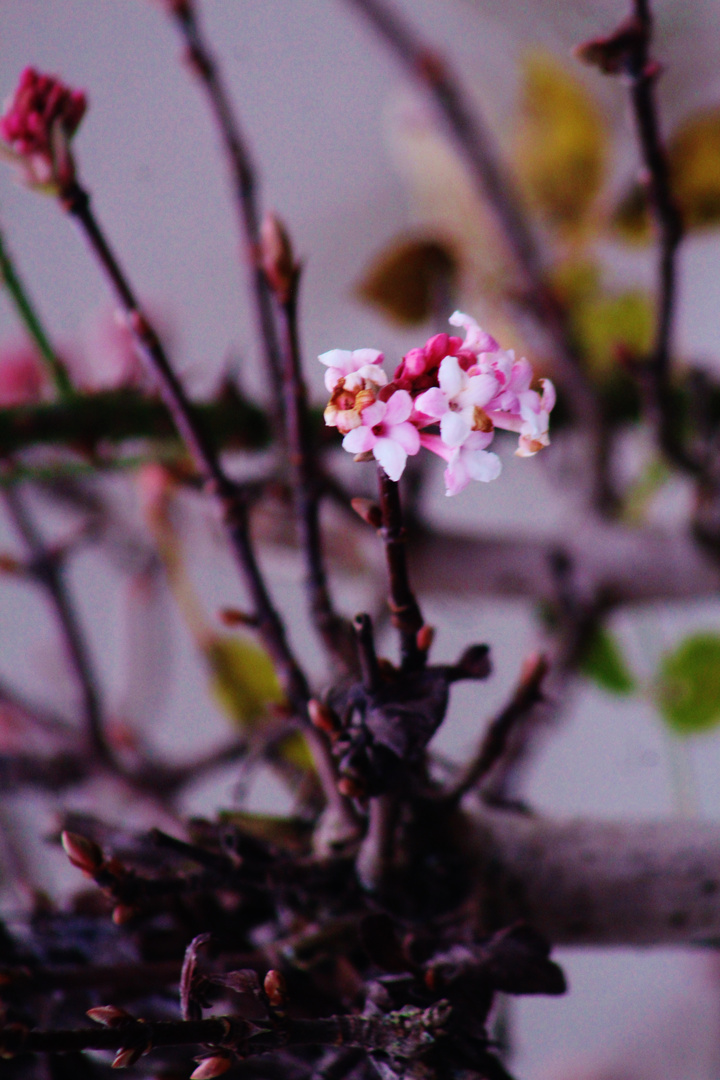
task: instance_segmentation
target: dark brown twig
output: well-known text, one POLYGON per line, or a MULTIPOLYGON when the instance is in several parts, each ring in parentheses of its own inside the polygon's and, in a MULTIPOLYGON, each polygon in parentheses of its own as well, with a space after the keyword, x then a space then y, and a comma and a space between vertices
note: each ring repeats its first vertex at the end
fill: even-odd
POLYGON ((525 663, 517 686, 510 700, 490 723, 476 753, 449 794, 450 800, 458 802, 467 793, 478 786, 504 754, 510 735, 517 725, 527 720, 535 706, 542 701, 542 684, 548 670, 548 658, 541 654, 530 657, 525 663))
POLYGON ((260 246, 260 213, 257 200, 257 173, 216 61, 206 41, 198 19, 194 3, 188 1, 168 6, 185 40, 188 60, 204 89, 226 153, 234 183, 237 209, 252 281, 252 294, 267 366, 275 392, 279 395, 282 383, 282 361, 278 335, 274 317, 271 294, 259 260, 260 246))
POLYGON ((501 164, 485 125, 466 100, 463 92, 441 57, 422 42, 386 0, 345 0, 357 9, 379 34, 411 77, 419 81, 431 96, 469 166, 471 174, 490 206, 523 275, 527 302, 535 317, 553 342, 553 355, 576 417, 596 439, 601 427, 600 411, 594 394, 583 374, 560 309, 553 300, 545 283, 542 262, 535 240, 522 209, 513 181, 501 164))
POLYGON ((403 669, 408 670, 423 667, 427 654, 418 647, 417 635, 423 624, 422 614, 411 587, 408 572, 406 550, 406 534, 403 522, 398 483, 390 479, 379 465, 378 470, 380 506, 383 524, 380 531, 385 547, 390 592, 389 601, 393 625, 399 630, 401 645, 401 660, 403 669))

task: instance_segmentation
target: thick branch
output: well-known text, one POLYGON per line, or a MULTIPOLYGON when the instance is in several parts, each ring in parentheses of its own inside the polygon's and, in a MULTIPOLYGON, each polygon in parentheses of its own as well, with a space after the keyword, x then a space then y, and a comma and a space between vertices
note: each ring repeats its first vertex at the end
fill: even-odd
POLYGON ((420 608, 411 587, 407 562, 407 537, 403 522, 398 483, 388 478, 381 466, 378 466, 379 498, 383 524, 380 531, 385 547, 390 595, 389 602, 393 624, 400 633, 402 666, 407 669, 422 667, 426 658, 426 653, 418 647, 417 635, 423 624, 420 608))
POLYGON ((555 945, 683 945, 706 942, 720 938, 720 825, 701 821, 620 822, 580 820, 558 822, 525 814, 485 809, 472 815, 472 844, 478 873, 487 898, 485 913, 490 927, 504 925, 516 918, 526 919, 555 945))

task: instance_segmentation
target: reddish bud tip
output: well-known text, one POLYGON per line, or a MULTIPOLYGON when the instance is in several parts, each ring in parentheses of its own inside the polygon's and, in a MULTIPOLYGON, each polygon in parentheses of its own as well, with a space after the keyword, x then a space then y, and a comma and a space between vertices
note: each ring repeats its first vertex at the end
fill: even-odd
POLYGON ((417 632, 416 639, 417 648, 421 651, 427 653, 430 649, 434 639, 435 633, 435 629, 428 624, 424 624, 417 632))
POLYGON ((112 1068, 125 1068, 134 1065, 145 1052, 145 1047, 136 1047, 134 1048, 122 1049, 117 1054, 112 1063, 112 1068))
POLYGON ((112 915, 112 920, 115 925, 120 926, 124 925, 130 921, 135 916, 137 912, 135 908, 128 905, 118 904, 114 909, 112 915))
POLYGON ((233 608, 222 608, 219 613, 220 622, 229 627, 233 627, 241 625, 246 626, 257 626, 258 621, 256 615, 233 608))
POLYGON ((348 798, 352 798, 361 799, 365 797, 366 791, 365 787, 357 779, 346 776, 342 776, 338 781, 337 788, 340 794, 348 798))
POLYGON ((340 727, 340 723, 338 718, 334 712, 326 705, 316 699, 310 699, 308 702, 308 714, 313 725, 319 729, 330 735, 336 734, 340 727))
POLYGON ((282 222, 274 214, 267 214, 263 220, 260 232, 259 261, 269 285, 280 303, 286 303, 291 297, 298 275, 298 267, 295 261, 290 238, 282 222))
POLYGON ((356 497, 351 500, 351 506, 361 519, 376 529, 382 528, 382 514, 379 506, 368 499, 356 497))
POLYGON ((130 1022, 134 1022, 135 1018, 125 1010, 117 1006, 109 1005, 92 1008, 85 1013, 89 1019, 103 1026, 114 1028, 120 1027, 130 1022))
POLYGON ((61 843, 72 865, 80 869, 89 876, 93 876, 102 866, 104 861, 101 849, 95 842, 77 834, 66 831, 62 831, 61 836, 61 843))
POLYGON ((272 1007, 280 1009, 284 1007, 287 1001, 287 995, 286 980, 280 971, 270 969, 264 978, 263 988, 269 1003, 272 1007))
POLYGON ((230 1068, 232 1061, 230 1057, 225 1055, 217 1054, 201 1060, 195 1070, 191 1073, 190 1080, 210 1080, 223 1074, 230 1068))

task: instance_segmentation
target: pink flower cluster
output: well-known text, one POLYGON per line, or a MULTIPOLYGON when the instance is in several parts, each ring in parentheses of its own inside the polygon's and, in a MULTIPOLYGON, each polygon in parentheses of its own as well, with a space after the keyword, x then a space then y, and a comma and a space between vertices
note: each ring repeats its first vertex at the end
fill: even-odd
POLYGON ((449 334, 434 335, 421 347, 407 352, 390 382, 381 366, 384 356, 375 350, 331 350, 318 357, 326 366, 325 383, 332 396, 324 412, 326 424, 337 428, 343 435, 343 449, 360 457, 373 456, 392 480, 400 479, 408 458, 424 447, 447 461, 445 473, 446 495, 455 495, 472 479, 485 482, 498 478, 502 466, 496 454, 488 451, 496 427, 519 433, 518 456, 532 456, 549 443, 549 415, 555 403, 555 389, 548 379, 541 380, 541 393, 531 388, 533 373, 529 362, 505 350, 470 317, 456 311, 449 322, 465 330, 465 339, 449 334))
POLYGON ((74 166, 69 144, 81 121, 87 106, 86 96, 83 92, 69 88, 56 77, 42 74, 29 67, 23 70, 13 97, 8 103, 0 120, 0 137, 9 147, 16 162, 21 165, 26 181, 33 187, 61 189, 73 180, 74 166))

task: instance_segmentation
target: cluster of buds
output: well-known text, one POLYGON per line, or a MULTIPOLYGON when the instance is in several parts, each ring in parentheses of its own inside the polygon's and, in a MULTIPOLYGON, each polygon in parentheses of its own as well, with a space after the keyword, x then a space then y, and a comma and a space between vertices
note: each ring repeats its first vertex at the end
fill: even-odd
POLYGON ((5 152, 21 169, 24 181, 30 186, 54 194, 61 193, 71 185, 76 175, 70 142, 78 128, 87 107, 86 95, 81 91, 72 89, 53 76, 42 74, 29 66, 21 74, 15 93, 8 103, 0 120, 0 137, 6 144, 5 152))
POLYGON ((516 359, 513 350, 506 351, 470 317, 455 311, 449 322, 465 330, 465 338, 441 333, 406 354, 390 382, 381 366, 384 356, 375 350, 331 350, 318 357, 327 368, 325 382, 331 397, 324 414, 327 425, 336 427, 344 435, 343 448, 361 460, 373 456, 391 480, 399 480, 409 457, 424 447, 447 461, 445 473, 446 495, 455 495, 472 479, 487 482, 498 477, 502 467, 497 455, 487 450, 497 428, 519 433, 518 456, 531 456, 549 444, 548 419, 555 402, 555 390, 550 380, 541 380, 541 393, 531 388, 534 372, 526 359, 516 359))

